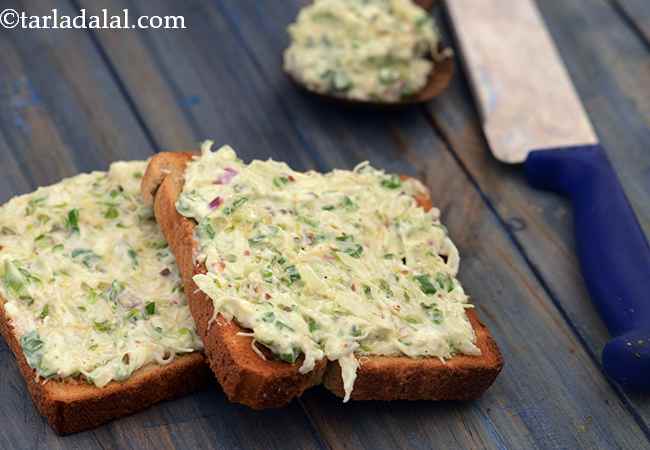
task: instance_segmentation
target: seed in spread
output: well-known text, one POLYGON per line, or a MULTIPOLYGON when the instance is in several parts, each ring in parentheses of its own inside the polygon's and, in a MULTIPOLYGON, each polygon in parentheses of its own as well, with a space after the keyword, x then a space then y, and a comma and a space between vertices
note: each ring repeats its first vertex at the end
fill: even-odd
POLYGON ((229 146, 212 153, 210 141, 204 143, 201 155, 188 164, 183 191, 176 204, 179 213, 196 221, 197 262, 206 264, 207 273, 193 276, 197 286, 212 299, 216 312, 250 330, 254 348, 263 359, 258 345, 265 346, 280 360, 295 364, 302 355, 300 373, 308 373, 322 357, 341 365, 346 401, 352 392, 360 355, 386 355, 448 359, 458 354, 479 355, 474 333, 465 311, 471 305, 456 277, 459 261, 458 252, 440 223, 438 209, 424 211, 413 197, 426 191, 420 183, 411 179, 406 181, 362 163, 351 171, 337 170, 325 174, 295 171, 285 164, 271 160, 243 163, 229 146))

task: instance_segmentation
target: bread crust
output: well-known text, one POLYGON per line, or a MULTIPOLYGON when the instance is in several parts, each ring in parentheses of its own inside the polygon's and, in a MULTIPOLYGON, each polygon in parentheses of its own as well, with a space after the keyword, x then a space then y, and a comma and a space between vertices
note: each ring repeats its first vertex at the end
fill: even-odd
POLYGON ((271 360, 264 361, 253 351, 251 338, 237 335, 245 330, 233 321, 226 321, 220 316, 210 324, 214 311, 212 300, 195 286, 193 275, 206 272, 204 265, 194 266, 194 256, 197 250, 194 234, 195 223, 179 214, 174 205, 182 190, 185 166, 192 157, 192 153, 160 153, 152 159, 143 177, 142 192, 146 203, 153 203, 155 216, 176 258, 197 330, 204 344, 205 353, 213 372, 230 400, 258 409, 283 406, 308 388, 320 383, 326 367, 326 361, 318 361, 314 370, 306 374, 299 374, 300 361, 292 364, 271 360))
MULTIPOLYGON (((245 330, 234 321, 226 321, 220 315, 209 325, 214 313, 212 300, 199 289, 192 280, 193 275, 206 272, 205 265, 194 265, 194 257, 198 250, 194 234, 196 223, 178 213, 175 204, 183 189, 185 168, 194 153, 184 152, 167 152, 158 154, 150 161, 142 181, 142 191, 145 203, 153 205, 156 219, 176 258, 197 330, 204 344, 206 356, 213 371, 229 399, 257 409, 283 406, 311 386, 322 383, 337 396, 344 396, 338 361, 328 364, 325 358, 317 363, 313 371, 303 375, 298 372, 301 361, 291 364, 270 359, 264 360, 251 349, 252 338, 237 335, 245 330)), ((483 353, 480 357, 459 355, 443 363, 437 358, 420 358, 371 356, 363 358, 351 398, 361 400, 425 399, 438 400, 468 399, 478 397, 491 385, 503 366, 502 357, 492 337, 473 311, 468 309, 468 316, 477 335, 477 344, 483 353)), ((415 198, 424 209, 431 209, 430 197, 424 194, 415 198)))
POLYGON ((5 299, 0 295, 0 332, 13 353, 34 403, 39 411, 58 434, 69 434, 96 427, 113 419, 134 413, 161 401, 186 395, 207 385, 210 379, 210 374, 203 353, 197 352, 177 356, 173 361, 164 366, 152 364, 136 370, 128 379, 122 382, 113 381, 101 388, 79 380, 71 379, 60 381, 39 379, 35 370, 29 366, 4 307, 5 299))
MULTIPOLYGON (((479 397, 493 382, 503 366, 503 361, 497 346, 486 327, 481 323, 474 311, 470 309, 466 313, 476 333, 476 343, 483 354, 479 357, 464 355, 458 355, 444 362, 437 358, 412 358, 397 356, 385 356, 359 357, 359 366, 351 399, 358 400, 467 400, 479 397)), ((337 362, 328 364, 323 383, 325 387, 339 397, 343 397, 344 393, 340 366, 337 362)))
POLYGON ((178 356, 171 362, 165 366, 152 364, 138 369, 126 380, 122 382, 113 381, 101 388, 81 381, 72 379, 60 381, 39 379, 35 370, 29 366, 4 308, 5 299, 0 295, 0 332, 16 358, 21 373, 26 382, 27 387, 38 410, 48 421, 51 427, 59 434, 69 434, 96 427, 113 419, 134 413, 161 401, 186 395, 208 385, 211 377, 203 352, 195 352, 178 356))

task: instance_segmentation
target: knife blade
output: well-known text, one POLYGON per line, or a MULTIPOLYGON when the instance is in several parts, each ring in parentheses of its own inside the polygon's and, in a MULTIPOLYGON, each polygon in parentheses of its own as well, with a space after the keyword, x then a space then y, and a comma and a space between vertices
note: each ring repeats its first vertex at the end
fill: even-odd
POLYGON ((448 0, 446 4, 481 118, 484 133, 495 158, 508 163, 523 163, 528 180, 534 187, 554 191, 568 196, 573 204, 577 254, 590 296, 613 337, 603 349, 603 368, 609 376, 623 385, 640 390, 650 390, 650 247, 616 175, 609 162, 552 39, 533 0, 448 0))
POLYGON ((485 133, 493 154, 500 160, 508 163, 523 162, 530 150, 537 148, 554 148, 597 143, 596 135, 552 40, 533 1, 491 0, 454 0, 447 3, 468 72, 470 83, 477 98, 485 133), (522 110, 528 113, 522 116, 522 110))

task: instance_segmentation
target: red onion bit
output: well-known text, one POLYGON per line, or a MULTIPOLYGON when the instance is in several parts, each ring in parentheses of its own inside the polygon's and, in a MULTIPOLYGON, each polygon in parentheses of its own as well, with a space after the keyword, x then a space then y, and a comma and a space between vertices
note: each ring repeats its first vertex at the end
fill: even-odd
POLYGON ((228 167, 227 167, 225 168, 224 169, 224 173, 218 177, 214 184, 220 185, 223 184, 229 184, 233 177, 234 178, 237 174, 238 176, 238 171, 232 168, 228 167))
POLYGON ((215 209, 222 205, 223 203, 223 199, 219 196, 218 196, 212 200, 209 204, 209 206, 211 209, 215 209))

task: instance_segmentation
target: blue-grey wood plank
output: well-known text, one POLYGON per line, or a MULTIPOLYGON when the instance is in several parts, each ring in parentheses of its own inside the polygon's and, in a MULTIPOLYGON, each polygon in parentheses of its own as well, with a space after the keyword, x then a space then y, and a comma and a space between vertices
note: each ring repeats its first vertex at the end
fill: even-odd
MULTIPOLYGON (((650 152, 650 95, 650 53, 640 39, 609 3, 594 0, 587 9, 583 1, 547 0, 538 3, 575 83, 578 91, 646 232, 650 232, 650 152)), ((493 158, 487 149, 475 108, 466 101, 471 94, 463 75, 459 75, 447 94, 433 102, 429 110, 432 122, 446 138, 458 159, 498 212, 504 223, 534 269, 542 279, 549 293, 582 341, 595 361, 600 361, 600 353, 610 335, 595 311, 583 284, 574 250, 573 230, 570 207, 567 202, 554 195, 536 191, 528 187, 520 168, 501 164, 493 158)), ((631 393, 622 393, 647 433, 650 416, 650 396, 631 393)))
POLYGON ((129 91, 141 115, 145 117, 152 136, 162 149, 181 149, 196 148, 197 142, 213 136, 218 142, 228 142, 246 152, 248 157, 263 148, 269 156, 278 158, 288 153, 293 164, 304 169, 312 163, 304 157, 304 144, 296 132, 285 132, 293 126, 275 93, 268 89, 262 74, 258 73, 224 20, 202 4, 194 1, 180 2, 156 2, 120 1, 100 2, 81 0, 79 5, 97 13, 108 4, 112 10, 129 9, 131 15, 184 15, 188 30, 153 30, 137 33, 119 33, 103 30, 96 33, 110 57, 114 48, 119 48, 121 60, 111 59, 116 71, 127 86, 137 86, 138 92, 129 91), (214 54, 200 54, 185 50, 199 43, 215 48, 214 54), (245 149, 249 134, 259 137, 254 149, 245 149), (207 15, 211 15, 211 21, 201 20, 207 15), (148 64, 140 64, 144 59, 148 64))
MULTIPOLYGON (((1 58, 0 83, 3 101, 0 105, 0 130, 21 168, 35 184, 50 184, 79 170, 105 169, 109 160, 122 159, 135 154, 146 155, 149 145, 142 131, 133 125, 129 110, 100 58, 83 31, 51 31, 7 29, 1 31, 0 48, 1 58), (105 126, 108 122, 112 125, 111 129, 105 126)), ((12 2, 2 3, 19 11, 46 14, 50 7, 41 2, 12 2)))
MULTIPOLYGON (((89 33, 82 31, 38 31, 2 30, 0 34, 0 174, 0 201, 82 171, 106 169, 111 161, 118 159, 142 159, 151 155, 155 146, 143 128, 89 33)), ((11 353, 3 343, 0 347, 0 376, 3 380, 0 390, 0 415, 4 418, 0 431, 0 448, 186 448, 321 448, 321 444, 303 411, 296 405, 277 411, 255 413, 227 401, 217 386, 179 400, 164 402, 138 414, 118 420, 95 430, 61 438, 55 435, 35 410, 11 353)), ((35 14, 46 14, 55 6, 61 14, 75 14, 67 1, 45 2, 34 0, 3 2, 2 6, 35 14)))
MULTIPOLYGON (((326 170, 332 167, 349 167, 366 158, 387 169, 421 176, 432 189, 435 202, 443 208, 445 220, 465 256, 461 277, 504 351, 507 369, 482 400, 465 404, 405 403, 343 405, 322 389, 307 393, 302 403, 330 446, 380 448, 419 446, 437 446, 445 448, 549 448, 640 447, 649 445, 645 435, 600 373, 504 231, 446 147, 417 110, 401 114, 379 114, 352 112, 330 107, 296 92, 281 71, 281 52, 287 42, 284 28, 297 12, 299 2, 285 2, 280 9, 264 1, 226 1, 187 1, 187 35, 174 40, 161 31, 122 35, 98 32, 97 37, 143 118, 162 147, 186 146, 158 127, 174 127, 188 131, 184 141, 198 140, 220 126, 223 132, 215 137, 220 143, 233 142, 245 158, 276 155, 293 162, 298 154, 304 154, 305 166, 326 170), (145 84, 173 93, 179 111, 161 110, 145 91, 145 84), (219 122, 248 102, 257 102, 256 107, 243 112, 239 126, 223 127, 219 122), (239 80, 248 87, 244 92, 231 89, 239 80), (198 71, 197 63, 207 71, 201 76, 187 76, 198 71), (195 108, 206 101, 217 108, 195 108), (156 79, 141 80, 142 72, 156 79), (182 100, 194 97, 190 107, 182 100), (180 122, 165 124, 171 116, 180 122), (270 127, 256 125, 269 121, 270 127), (130 57, 136 48, 137 59, 130 57)), ((136 6, 140 14, 173 14, 179 10, 177 2, 165 1, 136 6)), ((135 2, 115 2, 116 8, 134 7, 135 2)), ((86 0, 82 4, 91 9, 94 3, 86 0)))
POLYGON ((12 197, 21 193, 27 192, 31 186, 30 182, 22 173, 14 157, 4 138, 0 133, 0 205, 12 197))
POLYGON ((650 3, 646 0, 610 0, 618 7, 620 12, 635 30, 641 35, 650 49, 650 3))
POLYGON ((590 1, 587 8, 583 0, 539 0, 540 9, 552 34, 579 93, 595 126, 599 136, 647 235, 650 235, 650 186, 643 182, 650 174, 650 152, 648 146, 650 139, 650 49, 643 41, 622 19, 610 3, 604 0, 590 1))

